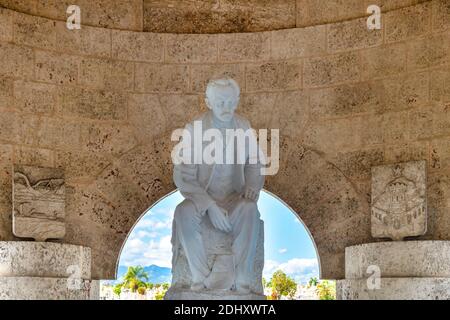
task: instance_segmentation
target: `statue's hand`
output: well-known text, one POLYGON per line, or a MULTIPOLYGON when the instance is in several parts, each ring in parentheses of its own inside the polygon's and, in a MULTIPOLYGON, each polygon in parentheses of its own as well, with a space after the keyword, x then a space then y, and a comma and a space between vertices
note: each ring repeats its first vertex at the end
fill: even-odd
POLYGON ((244 198, 247 199, 251 200, 256 202, 257 201, 259 196, 259 192, 251 188, 246 188, 244 194, 244 198))
POLYGON ((222 231, 227 232, 231 232, 232 228, 227 215, 227 211, 225 209, 221 208, 215 204, 214 204, 207 210, 210 220, 214 227, 222 231))

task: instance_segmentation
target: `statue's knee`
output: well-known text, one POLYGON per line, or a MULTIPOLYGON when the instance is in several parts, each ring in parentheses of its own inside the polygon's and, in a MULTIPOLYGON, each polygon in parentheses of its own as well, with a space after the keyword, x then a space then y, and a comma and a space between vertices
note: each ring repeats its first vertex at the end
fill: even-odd
POLYGON ((253 218, 259 218, 260 216, 260 214, 257 207, 257 203, 251 200, 247 199, 242 199, 242 204, 243 210, 245 210, 247 215, 252 217, 253 218))

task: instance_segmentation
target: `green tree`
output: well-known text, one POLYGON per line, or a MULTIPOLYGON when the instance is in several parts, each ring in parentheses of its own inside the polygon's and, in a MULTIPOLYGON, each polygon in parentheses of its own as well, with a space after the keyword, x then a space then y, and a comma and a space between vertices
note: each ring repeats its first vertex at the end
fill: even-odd
POLYGON ((165 295, 165 291, 159 291, 161 292, 157 292, 154 297, 155 297, 155 300, 163 300, 165 295))
POLYGON ((318 294, 320 300, 335 300, 336 298, 336 283, 337 282, 333 281, 324 280, 317 284, 316 288, 317 296, 318 294))
POLYGON ((148 290, 149 288, 150 290, 153 289, 154 285, 153 283, 148 282, 146 285, 148 290))
POLYGON ((164 290, 165 291, 167 291, 169 288, 169 283, 164 283, 163 282, 162 287, 164 290))
POLYGON ((146 291, 146 287, 139 287, 137 290, 137 292, 141 295, 145 295, 146 291))
POLYGON ((123 286, 130 289, 132 292, 136 292, 136 290, 140 287, 145 287, 145 281, 148 281, 148 276, 147 272, 145 272, 143 267, 139 266, 129 266, 127 272, 124 277, 123 286))
POLYGON ((287 296, 293 298, 297 290, 297 285, 295 281, 284 273, 282 270, 278 270, 272 275, 271 282, 270 280, 274 299, 279 300, 283 296, 287 296))
POLYGON ((118 283, 120 284, 115 285, 113 289, 114 294, 117 294, 115 295, 120 296, 122 288, 122 283, 118 283))
POLYGON ((317 286, 317 285, 319 282, 317 278, 315 277, 312 278, 311 277, 308 283, 308 287, 317 286))

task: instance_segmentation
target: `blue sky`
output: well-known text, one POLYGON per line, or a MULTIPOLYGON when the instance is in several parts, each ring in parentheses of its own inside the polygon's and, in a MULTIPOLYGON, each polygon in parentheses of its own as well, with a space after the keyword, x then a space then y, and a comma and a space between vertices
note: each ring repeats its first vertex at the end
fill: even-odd
MULTIPOLYGON (((305 283, 312 277, 318 277, 319 272, 315 248, 307 231, 301 222, 285 204, 269 193, 265 191, 261 193, 258 205, 265 227, 265 262, 264 275, 267 280, 276 269, 281 269, 294 278, 299 282, 305 283)), ((152 264, 171 268, 171 231, 174 208, 184 199, 179 192, 174 192, 157 203, 145 213, 132 230, 122 252, 119 265, 124 266, 133 266, 138 265, 147 266, 152 264)))

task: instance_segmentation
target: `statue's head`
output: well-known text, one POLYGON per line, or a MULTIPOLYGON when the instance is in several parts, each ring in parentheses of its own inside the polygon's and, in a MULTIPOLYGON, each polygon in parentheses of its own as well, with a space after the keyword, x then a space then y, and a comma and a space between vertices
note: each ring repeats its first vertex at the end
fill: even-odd
POLYGON ((206 97, 205 102, 209 109, 211 109, 215 117, 221 121, 227 122, 232 120, 235 111, 239 103, 240 97, 240 89, 238 83, 234 80, 230 78, 221 78, 209 81, 206 91, 206 97))

